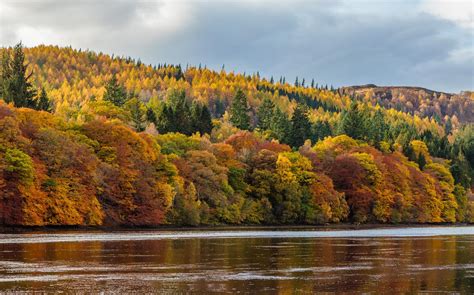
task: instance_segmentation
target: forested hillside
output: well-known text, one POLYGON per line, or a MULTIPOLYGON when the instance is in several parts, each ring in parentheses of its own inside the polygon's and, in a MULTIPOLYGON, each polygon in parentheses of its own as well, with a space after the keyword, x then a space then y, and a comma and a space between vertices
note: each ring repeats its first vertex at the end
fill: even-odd
POLYGON ((362 96, 351 91, 324 86, 301 78, 290 84, 282 77, 266 79, 254 74, 208 70, 205 66, 145 65, 138 60, 67 48, 44 46, 24 49, 19 45, 1 51, 0 106, 0 225, 90 225, 315 224, 346 222, 398 223, 403 222, 465 222, 474 220, 474 200, 470 200, 474 167, 474 128, 472 121, 473 95, 446 98, 447 102, 436 96, 420 99, 415 106, 411 99, 399 104, 400 96, 384 97, 373 94, 362 96))
POLYGON ((427 117, 433 117, 437 122, 449 124, 459 125, 459 123, 470 123, 474 122, 474 92, 470 91, 464 91, 458 94, 446 93, 434 91, 419 87, 387 87, 372 85, 342 87, 339 92, 356 97, 361 100, 380 105, 386 108, 392 108, 420 116, 427 117))

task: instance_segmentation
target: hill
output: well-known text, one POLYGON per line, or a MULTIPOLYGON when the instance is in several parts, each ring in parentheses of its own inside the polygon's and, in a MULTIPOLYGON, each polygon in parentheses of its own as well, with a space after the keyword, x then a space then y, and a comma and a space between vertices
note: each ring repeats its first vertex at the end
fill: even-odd
POLYGON ((392 108, 415 115, 422 117, 433 117, 439 122, 446 122, 451 119, 456 126, 459 122, 464 123, 470 123, 474 122, 474 92, 470 91, 464 91, 458 94, 447 93, 435 91, 419 87, 393 86, 377 86, 372 84, 368 85, 343 87, 339 90, 343 94, 357 97, 364 101, 370 102, 373 104, 379 104, 386 108, 392 108))
POLYGON ((359 97, 302 80, 290 85, 283 76, 277 80, 261 78, 258 73, 249 75, 189 66, 183 69, 180 65, 145 65, 138 60, 67 48, 44 46, 24 49, 20 46, 3 50, 0 77, 0 155, 0 223, 11 225, 84 225, 237 224, 313 224, 344 222, 457 222, 473 220, 474 204, 470 202, 474 160, 474 125, 450 118, 445 121, 381 106, 359 97))

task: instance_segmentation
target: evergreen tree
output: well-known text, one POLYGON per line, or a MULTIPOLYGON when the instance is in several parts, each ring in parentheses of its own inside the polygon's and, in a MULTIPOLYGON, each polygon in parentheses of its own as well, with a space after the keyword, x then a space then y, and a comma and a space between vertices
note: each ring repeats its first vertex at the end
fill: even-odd
POLYGON ((114 105, 119 106, 119 107, 124 105, 127 99, 127 94, 123 86, 120 85, 115 75, 109 80, 109 81, 106 86, 106 91, 104 95, 104 100, 112 102, 114 105))
POLYGON ((156 127, 157 123, 157 118, 155 112, 152 108, 147 108, 146 115, 147 121, 151 123, 154 123, 156 127))
POLYGON ((271 121, 273 116, 275 106, 273 102, 269 99, 265 98, 263 102, 258 109, 257 115, 258 117, 258 123, 257 125, 260 129, 265 130, 270 129, 271 125, 271 121))
POLYGON ((363 117, 360 111, 359 111, 357 103, 354 100, 351 104, 350 109, 342 113, 342 118, 339 125, 339 134, 345 134, 355 139, 363 139, 365 132, 364 128, 365 126, 364 122, 363 117))
POLYGON ((129 112, 130 116, 130 121, 131 125, 137 132, 141 132, 145 130, 146 124, 146 108, 144 105, 138 98, 134 97, 126 102, 125 107, 129 112))
POLYGON ((192 107, 191 108, 191 114, 193 129, 192 131, 193 133, 197 131, 201 133, 202 134, 206 134, 204 133, 210 134, 210 133, 212 129, 212 121, 210 112, 207 106, 199 104, 200 103, 193 103, 192 107))
POLYGON ((40 96, 38 99, 36 109, 48 112, 51 112, 52 110, 51 103, 44 88, 42 88, 41 91, 40 96))
POLYGON ((290 145, 294 147, 298 147, 302 145, 305 141, 311 137, 311 124, 308 117, 307 112, 307 108, 303 105, 299 104, 296 108, 293 114, 291 121, 290 145))
POLYGON ((317 141, 324 139, 324 138, 332 135, 332 132, 329 123, 326 121, 320 121, 318 120, 312 127, 312 141, 316 142, 317 141))
POLYGON ((425 156, 421 153, 420 152, 418 159, 417 163, 418 163, 420 169, 423 170, 426 164, 426 160, 425 156))
POLYGON ((248 114, 249 108, 247 101, 247 97, 241 89, 238 89, 234 97, 230 110, 230 120, 233 125, 240 129, 245 130, 250 130, 250 118, 248 114))
POLYGON ((366 131, 369 143, 373 145, 378 148, 380 147, 380 142, 384 140, 385 140, 386 135, 388 127, 388 126, 385 121, 385 117, 383 112, 379 109, 378 109, 368 122, 366 126, 366 131))
POLYGON ((315 84, 314 77, 311 82, 311 88, 315 88, 315 84))
POLYGON ((184 89, 180 91, 173 91, 170 95, 168 99, 169 100, 170 112, 171 117, 169 123, 171 132, 179 132, 190 136, 193 132, 192 120, 191 115, 191 110, 189 104, 186 99, 185 93, 184 89))
POLYGON ((279 108, 275 107, 271 121, 270 128, 274 137, 280 141, 282 143, 288 143, 289 136, 290 132, 291 124, 286 114, 282 112, 279 108))
POLYGON ((13 49, 13 57, 11 58, 4 53, 2 60, 2 82, 1 80, 2 88, 2 96, 7 103, 12 102, 17 107, 21 107, 36 108, 36 102, 35 98, 37 93, 29 80, 33 73, 27 74, 27 68, 28 66, 25 62, 25 56, 24 56, 22 43, 20 41, 13 49))

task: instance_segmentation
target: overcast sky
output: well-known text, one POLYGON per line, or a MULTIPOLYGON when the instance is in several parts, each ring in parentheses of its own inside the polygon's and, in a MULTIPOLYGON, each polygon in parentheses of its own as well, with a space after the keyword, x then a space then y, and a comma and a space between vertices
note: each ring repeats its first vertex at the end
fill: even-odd
POLYGON ((309 80, 314 77, 317 82, 338 86, 373 83, 379 85, 403 85, 420 86, 443 91, 474 90, 474 0, 318 0, 308 1, 230 0, 200 1, 160 0, 150 1, 74 0, 0 0, 0 46, 10 46, 22 40, 25 45, 52 44, 99 51, 140 58, 145 63, 160 63, 203 64, 219 70, 224 63, 226 69, 250 73, 258 71, 265 77, 285 75, 288 81, 294 81, 295 76, 309 80))

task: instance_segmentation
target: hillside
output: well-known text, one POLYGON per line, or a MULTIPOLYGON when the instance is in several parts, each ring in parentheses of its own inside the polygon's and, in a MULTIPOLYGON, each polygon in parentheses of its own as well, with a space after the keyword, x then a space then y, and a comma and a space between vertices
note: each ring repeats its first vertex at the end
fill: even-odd
POLYGON ((352 86, 339 88, 341 93, 359 98, 364 101, 370 102, 373 104, 379 104, 386 108, 392 108, 415 115, 422 117, 433 117, 439 122, 446 122, 450 120, 456 125, 460 123, 470 123, 474 122, 474 92, 470 91, 464 91, 458 94, 447 93, 435 91, 419 87, 389 86, 378 86, 371 84, 372 85, 352 86))
POLYGON ((13 49, 2 49, 0 119, 0 224, 17 225, 85 225, 312 224, 347 222, 373 222, 388 223, 409 222, 430 223, 471 221, 474 217, 474 203, 469 201, 474 173, 474 126, 458 119, 455 111, 445 121, 396 109, 335 90, 302 81, 291 85, 283 78, 265 80, 257 74, 249 75, 190 66, 183 68, 178 65, 145 65, 138 60, 67 48, 45 46, 23 49, 20 45, 13 49))

